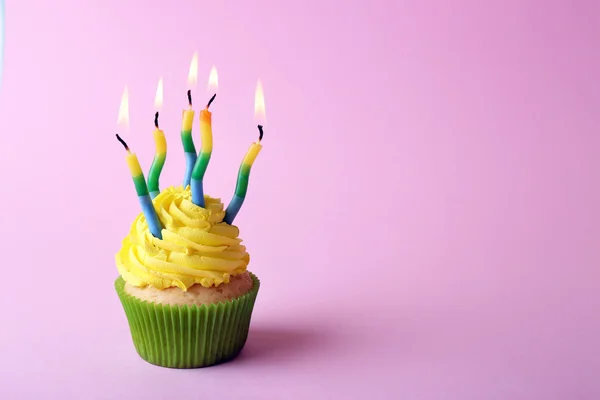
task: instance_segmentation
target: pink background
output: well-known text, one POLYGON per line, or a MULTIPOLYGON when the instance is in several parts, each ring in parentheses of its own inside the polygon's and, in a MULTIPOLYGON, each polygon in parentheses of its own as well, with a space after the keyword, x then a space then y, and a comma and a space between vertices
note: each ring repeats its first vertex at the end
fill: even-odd
POLYGON ((600 395, 599 241, 600 167, 599 6, 591 1, 232 1, 57 1, 7 0, 5 70, 0 95, 2 269, 0 299, 0 386, 3 398, 164 399, 168 398, 271 399, 597 399, 600 395), (132 134, 128 139, 147 171, 153 155, 152 126, 154 93, 159 76, 165 79, 165 108, 161 120, 169 141, 169 153, 161 185, 179 184, 183 175, 183 154, 178 134, 188 66, 195 49, 200 53, 198 105, 208 98, 203 89, 212 64, 218 67, 221 89, 214 105, 214 151, 205 186, 208 193, 230 201, 240 160, 256 133, 252 111, 256 78, 263 79, 267 110, 264 148, 253 169, 248 198, 237 221, 252 256, 251 268, 263 281, 246 349, 235 362, 204 370, 172 371, 145 364, 135 353, 123 311, 112 285, 117 273, 113 257, 139 208, 120 146, 114 138, 120 95, 126 83, 130 90, 132 134))

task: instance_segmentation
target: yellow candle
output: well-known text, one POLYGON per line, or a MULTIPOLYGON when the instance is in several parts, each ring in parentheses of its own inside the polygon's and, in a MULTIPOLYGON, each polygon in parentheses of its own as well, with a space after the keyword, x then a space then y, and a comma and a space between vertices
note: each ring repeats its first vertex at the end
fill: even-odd
MULTIPOLYGON (((191 108, 187 110, 183 110, 182 117, 182 135, 184 131, 185 132, 189 133, 191 136, 191 132, 195 113, 191 108)), ((185 144, 184 142, 184 146, 185 148, 185 144)), ((193 141, 192 144, 193 146, 193 141)))
POLYGON ((156 128, 153 133, 155 144, 155 152, 158 154, 165 154, 167 151, 167 144, 165 136, 164 131, 158 128, 156 128))
POLYGON ((210 154, 212 153, 213 144, 212 125, 212 114, 209 110, 210 105, 215 98, 218 85, 218 74, 215 66, 213 66, 210 72, 208 86, 209 93, 214 93, 207 105, 200 113, 200 124, 202 145, 201 148, 201 153, 210 154))
MULTIPOLYGON (((134 181, 138 178, 143 174, 139 161, 135 153, 128 152, 126 156, 126 161, 130 171, 132 177, 134 181)), ((145 195, 143 187, 140 194, 140 190, 137 191, 139 195, 145 195)), ((136 183, 136 189, 138 186, 136 183)), ((145 185, 140 185, 141 187, 145 185)))
MULTIPOLYGON (((194 111, 192 110, 192 106, 191 89, 197 84, 198 62, 198 57, 197 53, 194 53, 190 66, 188 77, 188 100, 189 108, 183 111, 182 118, 182 132, 188 132, 191 134, 192 127, 194 116, 194 111)), ((184 147, 185 149, 185 142, 184 147)), ((193 147, 193 141, 192 144, 193 147)))
POLYGON ((201 153, 211 153, 213 146, 212 123, 212 113, 206 108, 200 112, 200 118, 201 140, 202 140, 201 147, 201 153))
POLYGON ((250 147, 243 160, 242 164, 248 167, 248 168, 252 167, 253 164, 262 148, 262 144, 254 142, 256 143, 252 143, 250 147))

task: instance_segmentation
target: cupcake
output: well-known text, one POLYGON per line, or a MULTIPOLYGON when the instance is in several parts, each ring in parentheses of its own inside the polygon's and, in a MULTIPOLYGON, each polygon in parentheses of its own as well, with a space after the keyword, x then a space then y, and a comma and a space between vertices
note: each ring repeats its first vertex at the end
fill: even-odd
POLYGON ((120 274, 115 283, 115 287, 124 308, 136 352, 147 362, 164 367, 179 368, 194 368, 210 366, 232 359, 242 350, 247 338, 251 316, 260 283, 256 276, 247 270, 249 255, 239 236, 239 228, 222 221, 226 214, 221 200, 204 195, 205 203, 203 208, 194 204, 189 188, 171 187, 162 191, 152 202, 162 228, 162 240, 152 235, 143 212, 136 218, 115 259, 120 274))

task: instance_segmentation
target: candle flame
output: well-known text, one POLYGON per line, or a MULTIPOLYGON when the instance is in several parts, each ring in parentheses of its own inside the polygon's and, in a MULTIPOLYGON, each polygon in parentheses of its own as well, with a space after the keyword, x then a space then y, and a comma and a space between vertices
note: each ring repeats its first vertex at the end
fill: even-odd
POLYGON ((128 128, 129 124, 129 109, 128 92, 128 88, 129 87, 125 86, 121 99, 117 123, 119 127, 128 128))
POLYGON ((163 78, 160 78, 158 82, 155 98, 155 107, 157 111, 161 111, 160 110, 163 104, 163 78))
POLYGON ((218 87, 218 76, 216 66, 213 66, 210 72, 208 86, 208 91, 211 92, 216 92, 218 87))
POLYGON ((192 62, 191 60, 190 67, 188 77, 188 88, 190 88, 196 85, 197 84, 198 66, 198 55, 196 51, 193 55, 192 62))
POLYGON ((255 97, 255 119, 257 124, 264 124, 266 120, 265 102, 264 98, 264 94, 262 84, 260 80, 258 80, 256 88, 255 97))

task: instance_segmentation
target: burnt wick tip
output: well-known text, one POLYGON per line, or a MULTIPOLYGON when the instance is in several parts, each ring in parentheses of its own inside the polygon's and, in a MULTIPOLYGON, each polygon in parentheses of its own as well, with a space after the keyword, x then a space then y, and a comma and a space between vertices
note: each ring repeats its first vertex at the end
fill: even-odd
POLYGON ((127 151, 129 151, 129 148, 125 141, 118 135, 120 134, 116 134, 116 137, 118 141, 122 144, 127 151))
POLYGON ((262 141, 263 136, 264 132, 263 131, 263 127, 262 125, 258 125, 259 135, 259 142, 262 141))
POLYGON ((216 93, 212 95, 214 96, 212 96, 207 104, 206 108, 208 109, 212 103, 215 99, 216 98, 216 94, 216 93))

